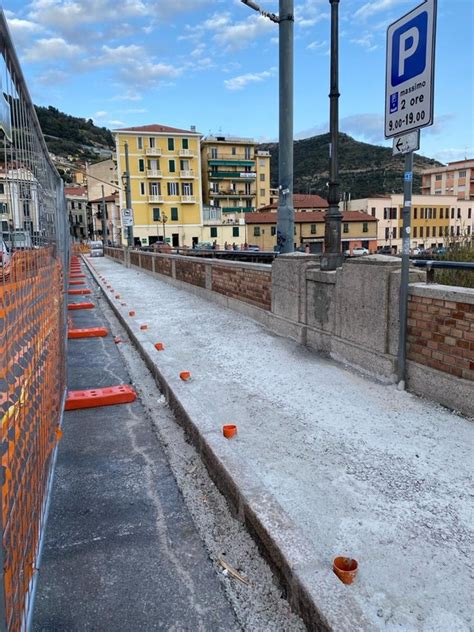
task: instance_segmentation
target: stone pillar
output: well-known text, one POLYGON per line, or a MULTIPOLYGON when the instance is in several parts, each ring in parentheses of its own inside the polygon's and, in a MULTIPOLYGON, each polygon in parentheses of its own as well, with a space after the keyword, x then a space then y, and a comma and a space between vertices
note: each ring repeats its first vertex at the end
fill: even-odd
POLYGON ((273 263, 272 268, 272 313, 278 316, 294 322, 305 323, 306 319, 306 270, 311 267, 319 267, 320 255, 310 255, 299 252, 278 255, 273 263))

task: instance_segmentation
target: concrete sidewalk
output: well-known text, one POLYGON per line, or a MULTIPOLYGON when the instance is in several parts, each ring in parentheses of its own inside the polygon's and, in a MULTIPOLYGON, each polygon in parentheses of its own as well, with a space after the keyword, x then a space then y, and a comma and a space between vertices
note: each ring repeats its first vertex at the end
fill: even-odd
POLYGON ((471 627, 469 605, 473 586, 468 561, 472 545, 472 521, 470 485, 473 426, 469 421, 396 388, 372 382, 312 353, 289 340, 272 335, 259 324, 140 271, 126 268, 108 259, 94 260, 94 265, 116 291, 106 293, 166 389, 171 402, 183 415, 211 470, 215 466, 232 501, 238 505, 288 582, 298 586, 292 597, 303 610, 313 599, 316 608, 312 615, 337 630, 356 629, 468 631, 471 627), (361 569, 356 583, 349 588, 343 587, 331 572, 332 559, 339 554, 357 558, 361 569), (222 423, 237 423, 239 436, 230 443, 221 438, 222 423), (190 370, 194 379, 187 384, 178 380, 181 370, 190 370), (158 353, 152 345, 163 341, 166 350, 158 353), (137 311, 134 318, 127 316, 130 309, 137 311), (147 324, 147 331, 140 331, 139 324, 147 324))
MULTIPOLYGON (((185 505, 164 453, 139 400, 132 404, 66 412, 60 446, 33 622, 33 629, 39 632, 108 631, 126 632, 160 630, 240 630, 205 549, 185 505)), ((130 383, 127 371, 111 335, 106 338, 70 340, 68 351, 68 385, 71 390, 130 383)), ((77 328, 108 325, 98 307, 93 310, 68 312, 77 328)), ((90 278, 87 285, 95 287, 90 278)))

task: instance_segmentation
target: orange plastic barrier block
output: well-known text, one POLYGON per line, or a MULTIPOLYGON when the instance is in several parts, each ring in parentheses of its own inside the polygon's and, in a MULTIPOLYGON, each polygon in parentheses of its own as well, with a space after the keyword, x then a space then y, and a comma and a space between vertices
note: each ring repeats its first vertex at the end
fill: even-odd
POLYGON ((104 337, 108 335, 108 331, 106 328, 98 327, 96 328, 74 329, 69 329, 68 334, 69 339, 89 338, 98 337, 104 337))
POLYGON ((71 273, 69 278, 71 279, 75 279, 86 278, 86 275, 81 273, 71 273))
POLYGON ((135 391, 128 385, 117 386, 79 391, 69 391, 66 401, 65 410, 70 410, 96 407, 135 402, 137 396, 135 391))
POLYGON ((68 307, 68 310, 91 309, 95 307, 94 303, 90 302, 84 302, 80 303, 76 303, 68 304, 67 309, 68 307))
POLYGON ((85 281, 77 280, 70 280, 68 284, 72 286, 85 285, 85 281))
POLYGON ((86 288, 82 289, 74 289, 68 290, 68 294, 71 295, 80 295, 91 294, 92 292, 90 289, 86 288))

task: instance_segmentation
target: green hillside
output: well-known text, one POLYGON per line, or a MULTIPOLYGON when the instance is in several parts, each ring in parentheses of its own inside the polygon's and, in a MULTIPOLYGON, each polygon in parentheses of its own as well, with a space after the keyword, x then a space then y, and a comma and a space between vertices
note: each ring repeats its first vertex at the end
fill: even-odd
MULTIPOLYGON (((360 142, 341 132, 339 146, 340 192, 350 193, 352 199, 361 198, 386 193, 403 193, 404 157, 393 158, 391 148, 360 142)), ((327 197, 327 187, 329 163, 329 133, 294 142, 294 192, 299 193, 312 193, 327 197)), ((441 164, 432 159, 414 154, 414 172, 413 191, 418 194, 421 190, 421 170, 441 164)), ((271 180, 273 188, 278 186, 278 143, 261 144, 258 149, 271 151, 271 180)))
POLYGON ((75 159, 92 161, 104 158, 104 154, 113 150, 114 144, 111 131, 104 127, 97 127, 91 119, 85 119, 68 115, 51 106, 47 107, 35 106, 41 127, 46 140, 49 151, 53 154, 63 157, 71 156, 75 159))

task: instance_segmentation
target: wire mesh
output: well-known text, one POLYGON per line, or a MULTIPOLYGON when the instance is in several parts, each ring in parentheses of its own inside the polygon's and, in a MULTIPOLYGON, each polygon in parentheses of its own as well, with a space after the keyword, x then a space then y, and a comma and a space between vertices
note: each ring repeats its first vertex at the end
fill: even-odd
POLYGON ((61 419, 65 389, 65 272, 68 268, 68 236, 66 207, 62 182, 49 156, 33 105, 18 62, 3 12, 0 12, 0 76, 2 87, 0 94, 0 338, 1 504, 0 518, 3 588, 0 592, 0 628, 13 632, 26 629, 30 613, 48 490, 61 419))

